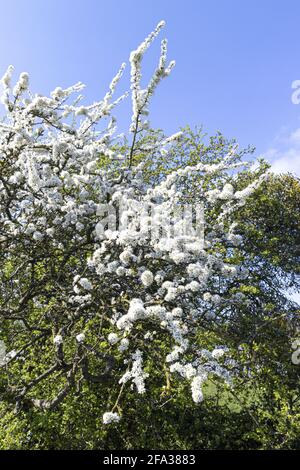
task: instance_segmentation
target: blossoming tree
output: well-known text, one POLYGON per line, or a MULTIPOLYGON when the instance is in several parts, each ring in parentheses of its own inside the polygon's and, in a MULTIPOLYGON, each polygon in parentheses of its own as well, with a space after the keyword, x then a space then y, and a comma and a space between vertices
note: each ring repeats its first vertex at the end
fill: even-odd
POLYGON ((148 171, 153 152, 167 160, 181 133, 165 138, 158 133, 143 149, 143 160, 137 160, 139 136, 149 125, 147 119, 149 101, 161 80, 169 75, 175 63, 167 63, 167 41, 163 40, 158 64, 149 83, 144 89, 141 85, 141 66, 143 55, 165 24, 161 22, 130 56, 132 112, 129 147, 122 153, 122 138, 116 134, 115 108, 127 95, 115 99, 114 95, 125 66, 121 66, 103 99, 88 106, 81 105, 83 84, 79 83, 67 89, 56 88, 49 97, 31 94, 28 74, 22 72, 16 85, 12 85, 13 68, 9 67, 2 80, 5 115, 0 124, 0 241, 1 245, 0 304, 2 353, 0 369, 0 399, 18 410, 27 406, 45 410, 55 409, 71 393, 81 393, 85 383, 112 390, 115 402, 102 410, 104 424, 119 421, 122 414, 122 392, 130 386, 139 394, 144 394, 152 374, 147 365, 156 352, 158 338, 168 350, 156 366, 165 372, 166 388, 173 375, 191 383, 191 398, 197 403, 203 400, 202 386, 209 376, 216 375, 230 384, 230 359, 226 357, 226 345, 217 345, 211 350, 204 348, 198 336, 222 313, 228 315, 233 304, 248 302, 246 298, 233 290, 249 273, 236 262, 235 255, 242 240, 234 219, 234 212, 244 204, 265 176, 261 176, 243 189, 236 190, 234 183, 239 173, 249 163, 238 161, 234 145, 218 163, 199 163, 179 168, 153 182, 148 171), (202 231, 194 229, 200 214, 202 231), (213 181, 217 178, 222 187, 217 188, 213 181))

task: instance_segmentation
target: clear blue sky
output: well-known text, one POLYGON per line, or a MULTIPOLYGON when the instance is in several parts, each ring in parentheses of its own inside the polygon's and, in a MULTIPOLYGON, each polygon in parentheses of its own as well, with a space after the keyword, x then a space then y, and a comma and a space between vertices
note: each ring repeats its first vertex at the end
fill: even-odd
MULTIPOLYGON (((251 143, 257 147, 257 154, 264 153, 276 160, 291 160, 293 169, 297 171, 300 142, 300 107, 291 103, 291 82, 300 78, 300 0, 292 0, 123 0, 0 0, 1 12, 0 45, 0 75, 10 63, 14 65, 17 73, 28 70, 31 77, 31 88, 38 92, 48 92, 59 85, 64 86, 80 80, 88 85, 85 94, 89 100, 96 100, 106 92, 107 85, 121 63, 128 60, 129 52, 152 30, 159 20, 163 19, 168 23, 162 35, 169 39, 169 59, 176 59, 176 66, 171 75, 160 87, 153 101, 151 122, 154 126, 163 128, 168 132, 175 132, 179 126, 188 124, 202 124, 209 133, 220 130, 228 137, 235 137, 244 145, 251 143)), ((146 78, 156 63, 159 46, 158 40, 145 59, 146 78)), ((125 75, 120 92, 128 86, 128 75, 125 75)))

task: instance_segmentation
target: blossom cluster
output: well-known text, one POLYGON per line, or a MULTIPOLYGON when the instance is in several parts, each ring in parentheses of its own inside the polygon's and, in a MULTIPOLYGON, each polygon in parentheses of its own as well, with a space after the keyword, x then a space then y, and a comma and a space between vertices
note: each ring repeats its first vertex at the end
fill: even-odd
MULTIPOLYGON (((11 85, 13 68, 9 67, 2 80, 3 89, 2 100, 8 113, 0 125, 0 158, 1 164, 0 193, 0 241, 7 248, 0 261, 3 265, 13 263, 15 268, 9 280, 3 275, 0 281, 1 302, 8 318, 21 317, 22 325, 30 332, 38 328, 50 337, 57 363, 70 382, 70 374, 62 357, 65 345, 71 344, 75 352, 73 374, 82 369, 83 378, 93 380, 93 375, 86 370, 90 355, 103 361, 104 354, 99 345, 106 339, 110 354, 121 357, 122 370, 116 382, 124 387, 129 381, 140 394, 145 392, 149 375, 144 369, 151 343, 157 336, 171 346, 162 360, 170 373, 190 382, 193 402, 200 403, 203 398, 202 385, 212 373, 230 383, 228 371, 222 363, 225 348, 205 350, 194 340, 196 331, 217 317, 230 303, 245 300, 229 290, 247 277, 247 271, 229 260, 232 250, 243 242, 231 219, 231 213, 246 202, 263 178, 241 190, 234 189, 234 176, 231 183, 225 182, 221 189, 203 189, 200 182, 209 175, 219 175, 224 182, 238 169, 248 167, 246 162, 236 162, 234 147, 220 163, 206 164, 201 162, 172 171, 157 184, 151 185, 144 170, 154 148, 164 154, 181 138, 181 133, 152 142, 142 163, 133 164, 137 133, 146 125, 140 118, 148 113, 148 102, 161 79, 168 76, 175 63, 166 64, 167 42, 162 42, 159 63, 147 87, 141 90, 141 63, 143 55, 163 27, 163 21, 130 56, 133 117, 131 124, 132 146, 120 155, 121 137, 116 134, 116 123, 112 111, 127 95, 112 100, 125 66, 121 66, 103 99, 88 106, 82 106, 80 93, 84 86, 80 83, 65 89, 58 87, 48 97, 31 94, 28 74, 21 74, 15 86, 11 85), (192 178, 198 178, 199 190, 197 197, 205 211, 212 214, 206 227, 204 243, 197 233, 186 233, 183 229, 184 219, 176 217, 182 196, 182 187, 192 178), (112 230, 100 224, 99 205, 103 205, 114 214, 116 203, 124 198, 128 207, 122 215, 128 222, 112 230), (169 221, 170 230, 149 235, 149 213, 140 213, 140 208, 156 205, 158 217, 173 213, 175 217, 169 221), (94 339, 93 348, 88 343, 91 335, 86 332, 91 321, 99 320, 99 334, 94 339), (33 311, 33 325, 27 324, 33 311)), ((118 422, 120 418, 114 411, 103 414, 103 424, 118 422)), ((22 354, 17 352, 11 360, 16 360, 22 354)))

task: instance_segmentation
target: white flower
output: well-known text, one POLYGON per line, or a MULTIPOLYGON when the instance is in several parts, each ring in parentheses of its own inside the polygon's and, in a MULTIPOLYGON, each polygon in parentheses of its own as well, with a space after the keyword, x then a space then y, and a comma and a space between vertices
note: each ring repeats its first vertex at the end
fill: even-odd
POLYGON ((126 274, 126 270, 123 266, 119 266, 116 270, 116 272, 117 276, 121 276, 120 277, 125 275, 126 274))
POLYGON ((220 199, 227 200, 232 199, 234 194, 234 189, 232 185, 228 183, 229 184, 225 184, 222 191, 219 196, 220 199))
POLYGON ((190 379, 196 375, 197 371, 196 371, 195 367, 192 366, 192 364, 186 364, 184 368, 185 377, 188 379, 190 379))
POLYGON ((199 291, 200 287, 200 286, 199 282, 195 281, 193 281, 188 284, 187 283, 186 289, 188 290, 192 290, 190 291, 195 292, 199 291))
POLYGON ((54 236, 55 232, 55 229, 53 228, 50 228, 46 229, 46 234, 51 237, 54 236))
POLYGON ((19 79, 14 88, 13 93, 16 96, 22 93, 27 90, 29 83, 29 77, 28 73, 24 72, 22 74, 21 72, 19 79))
POLYGON ((202 388, 203 383, 207 378, 207 377, 206 373, 201 373, 200 375, 196 375, 193 379, 191 384, 192 394, 193 401, 196 403, 200 403, 203 399, 203 395, 202 388))
POLYGON ((213 358, 217 359, 221 358, 224 354, 225 352, 224 350, 220 348, 217 348, 213 350, 212 353, 213 358))
POLYGON ((184 366, 178 362, 173 363, 170 367, 170 371, 171 373, 176 372, 183 376, 184 376, 184 366))
MULTIPOLYGON (((113 273, 117 272, 117 269, 119 265, 119 262, 118 261, 114 261, 107 264, 107 270, 109 273, 113 273)), ((120 268, 122 269, 123 268, 124 270, 124 267, 121 266, 120 268)), ((126 270, 125 271, 126 273, 126 270)))
POLYGON ((12 76, 14 69, 15 68, 11 65, 10 64, 6 71, 4 75, 1 80, 1 82, 5 88, 9 88, 10 86, 12 76))
POLYGON ((90 281, 86 278, 82 278, 79 280, 79 284, 86 290, 90 290, 92 289, 92 285, 90 281))
POLYGON ((193 378, 191 385, 192 394, 192 398, 195 403, 200 403, 203 399, 202 385, 203 383, 203 377, 198 375, 193 378))
POLYGON ((237 273, 237 268, 234 266, 228 265, 224 265, 222 269, 222 274, 226 277, 234 277, 237 273))
POLYGON ((170 287, 169 289, 168 287, 167 295, 166 293, 165 299, 167 302, 171 302, 171 301, 175 300, 179 293, 179 291, 177 287, 170 287))
POLYGON ((199 264, 195 263, 192 263, 187 266, 187 273, 188 273, 190 277, 197 277, 201 276, 201 275, 203 271, 203 267, 199 264))
POLYGON ((156 331, 155 330, 151 332, 149 331, 144 335, 144 339, 147 340, 152 341, 150 340, 154 340, 153 339, 156 334, 156 331))
POLYGON ((116 325, 118 329, 123 330, 129 330, 132 325, 129 318, 127 314, 126 314, 122 316, 118 319, 116 325))
POLYGON ((220 195, 220 191, 218 189, 215 189, 211 190, 206 193, 208 201, 212 202, 213 203, 218 199, 220 195))
POLYGON ((183 315, 183 311, 181 307, 177 307, 173 309, 172 312, 172 316, 175 317, 181 317, 183 315))
POLYGON ((216 294, 212 296, 211 299, 211 300, 214 304, 219 305, 221 301, 221 299, 220 295, 216 294))
MULTIPOLYGON (((156 28, 139 46, 136 50, 132 51, 130 55, 131 75, 132 103, 132 125, 131 130, 134 131, 134 124, 138 118, 139 115, 142 111, 147 112, 143 110, 145 103, 145 95, 152 95, 157 85, 162 78, 170 72, 165 69, 166 45, 162 50, 160 65, 150 81, 148 88, 145 90, 141 90, 140 86, 141 76, 141 62, 144 54, 160 31, 164 26, 166 22, 161 21, 156 28)), ((173 65, 168 67, 171 69, 173 65)))
POLYGON ((103 424, 110 424, 116 422, 116 423, 120 421, 120 417, 117 413, 113 412, 107 412, 103 414, 102 421, 103 419, 103 424))
POLYGON ((179 359, 179 355, 183 352, 183 349, 181 347, 177 346, 175 346, 172 352, 167 355, 166 358, 166 362, 170 362, 177 361, 179 359))
POLYGON ((37 241, 38 241, 42 240, 44 236, 41 232, 37 231, 36 230, 33 234, 33 239, 37 241))
POLYGON ((11 350, 11 351, 7 353, 6 358, 7 359, 9 360, 15 358, 17 354, 17 351, 15 350, 11 350))
POLYGON ((52 95, 53 99, 57 99, 57 100, 63 97, 64 97, 64 92, 62 88, 60 87, 56 87, 54 91, 51 92, 51 97, 52 95))
POLYGON ((127 265, 130 264, 131 261, 133 257, 132 254, 132 252, 126 249, 120 254, 119 258, 123 264, 127 265))
POLYGON ((118 335, 114 333, 110 333, 108 336, 108 342, 112 345, 116 344, 119 340, 119 339, 118 335))
POLYGON ((132 357, 133 361, 131 370, 127 371, 122 377, 119 381, 120 384, 126 383, 130 380, 132 380, 136 387, 139 394, 143 394, 145 391, 145 385, 144 380, 150 375, 144 372, 142 368, 143 363, 142 354, 141 350, 136 350, 132 357))
POLYGON ((63 343, 63 339, 61 335, 59 334, 55 336, 53 340, 53 341, 55 345, 59 345, 63 343))
POLYGON ((144 317, 146 312, 144 307, 143 302, 141 299, 137 298, 138 299, 133 299, 131 300, 129 309, 127 314, 130 321, 136 321, 136 320, 144 317))
POLYGON ((145 287, 149 287, 153 282, 154 281, 154 277, 151 271, 147 270, 143 272, 141 276, 141 280, 143 284, 145 287))
MULTIPOLYGON (((41 262, 46 268, 50 253, 55 253, 57 264, 53 269, 57 282, 49 294, 49 304, 60 302, 61 315, 69 325, 75 343, 84 343, 87 321, 96 321, 103 311, 113 331, 119 329, 119 334, 107 332, 107 340, 116 354, 129 350, 130 354, 123 354, 123 383, 128 381, 140 393, 144 393, 146 374, 143 369, 142 352, 138 350, 132 355, 133 342, 140 336, 140 347, 152 355, 150 341, 162 335, 166 345, 171 345, 165 354, 170 370, 192 383, 193 400, 202 401, 202 384, 206 377, 200 368, 227 379, 225 368, 216 362, 223 352, 223 346, 205 352, 198 351, 197 336, 203 315, 209 320, 217 314, 219 304, 228 310, 242 297, 234 292, 240 290, 239 281, 249 275, 248 270, 230 264, 231 248, 239 243, 238 229, 234 223, 236 211, 262 180, 255 182, 235 194, 233 185, 224 182, 235 181, 236 169, 245 164, 230 152, 219 163, 207 164, 200 162, 192 166, 185 166, 161 176, 155 181, 149 177, 147 169, 153 155, 164 157, 168 163, 173 145, 181 136, 181 132, 165 139, 156 134, 139 149, 145 157, 139 165, 129 165, 127 150, 121 160, 116 149, 123 138, 115 134, 116 124, 112 111, 124 96, 113 101, 112 96, 124 69, 122 65, 102 100, 81 107, 82 96, 70 96, 84 87, 80 82, 66 89, 57 87, 49 97, 24 93, 28 88, 28 74, 21 74, 13 91, 11 85, 12 66, 2 79, 2 98, 8 114, 0 120, 0 157, 12 155, 0 181, 1 207, 12 209, 1 213, 1 240, 16 254, 10 280, 0 275, 0 294, 14 285, 15 305, 19 305, 28 280, 23 268, 26 255, 41 262), (211 213, 210 224, 206 227, 204 244, 192 226, 194 221, 205 223, 199 211, 180 210, 189 185, 196 177, 199 184, 199 197, 211 213), (225 187, 206 192, 205 181, 222 183, 225 187), (233 279, 235 287, 231 297, 221 294, 229 289, 233 279), (99 165, 100 156, 105 157, 105 165, 99 165)), ((141 63, 143 55, 165 23, 160 24, 130 56, 133 118, 131 129, 138 133, 146 127, 149 100, 160 80, 168 75, 174 65, 174 60, 167 65, 167 41, 162 41, 159 62, 148 84, 141 86, 141 63)), ((47 310, 42 289, 35 295, 33 308, 47 310)), ((117 422, 120 418, 114 410, 103 415, 103 423, 117 422)), ((66 340, 62 329, 56 331, 63 332, 52 339, 57 348, 66 340)), ((14 330, 18 325, 12 323, 11 348, 19 346, 14 330)), ((48 318, 55 328, 55 315, 48 318)), ((90 342, 95 343, 97 334, 96 329, 90 342)), ((78 345, 78 355, 83 354, 83 346, 78 345)), ((26 353, 20 357, 26 366, 26 353)), ((9 356, 22 355, 12 350, 9 356)))
POLYGON ((81 333, 77 335, 76 338, 77 342, 80 343, 84 342, 85 338, 85 334, 83 333, 81 333))
POLYGON ((212 296, 209 292, 205 292, 207 293, 204 293, 203 298, 204 301, 206 302, 210 302, 212 297, 212 296))
POLYGON ((173 283, 170 281, 165 281, 164 283, 163 281, 162 288, 167 289, 171 288, 172 286, 173 288, 173 283))
POLYGON ((146 315, 146 311, 144 307, 143 301, 141 299, 137 298, 138 299, 132 299, 127 313, 117 320, 117 328, 125 330, 130 328, 132 324, 136 321, 145 317, 146 315))
POLYGON ((185 261, 186 257, 186 254, 182 252, 176 250, 170 253, 170 258, 176 263, 174 264, 178 264, 185 261))
POLYGON ((127 338, 123 338, 120 342, 119 348, 118 348, 120 352, 123 352, 127 350, 129 346, 129 340, 127 338))
POLYGON ((242 243, 243 239, 244 238, 240 235, 235 234, 231 233, 227 236, 227 240, 233 244, 234 246, 238 246, 242 243))
POLYGON ((41 188, 42 184, 37 168, 36 162, 32 154, 28 154, 27 161, 28 182, 28 184, 34 191, 38 191, 41 188))

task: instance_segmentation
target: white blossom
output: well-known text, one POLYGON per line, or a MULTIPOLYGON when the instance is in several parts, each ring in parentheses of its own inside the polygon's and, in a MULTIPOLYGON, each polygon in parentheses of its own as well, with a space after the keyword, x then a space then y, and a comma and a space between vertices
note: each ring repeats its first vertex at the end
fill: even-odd
POLYGON ((203 399, 203 393, 202 389, 203 381, 203 377, 201 376, 195 376, 192 381, 191 386, 192 394, 192 398, 195 403, 200 403, 203 399))
POLYGON ((33 234, 33 239, 37 241, 38 241, 42 240, 44 236, 41 232, 37 231, 36 230, 33 234))
POLYGON ((224 350, 220 348, 217 348, 212 351, 212 355, 215 359, 219 359, 220 358, 224 355, 225 351, 224 350))
POLYGON ((203 294, 203 300, 206 302, 210 302, 212 298, 212 297, 211 293, 207 292, 203 294))
POLYGON ((22 93, 27 90, 29 83, 29 77, 28 73, 22 72, 24 73, 21 73, 18 81, 15 86, 13 90, 13 94, 16 96, 20 95, 22 93))
MULTIPOLYGON (((198 331, 223 313, 227 315, 236 302, 247 302, 247 297, 239 291, 241 281, 249 276, 248 268, 230 263, 231 252, 243 242, 232 216, 266 177, 261 177, 238 191, 234 189, 236 170, 247 168, 246 162, 237 161, 234 145, 225 157, 216 163, 205 163, 201 161, 172 170, 173 162, 168 163, 168 175, 160 174, 157 182, 148 177, 154 155, 167 161, 172 148, 182 136, 181 132, 168 137, 154 135, 140 153, 144 156, 141 163, 133 165, 131 160, 137 149, 140 131, 148 128, 148 104, 157 86, 171 71, 176 62, 167 63, 167 41, 163 39, 158 63, 148 83, 142 88, 141 62, 145 52, 164 26, 161 21, 157 27, 130 55, 132 104, 131 142, 128 148, 116 133, 116 121, 112 113, 114 108, 125 96, 113 98, 124 70, 124 63, 111 82, 104 98, 89 105, 81 105, 83 85, 80 81, 67 88, 56 87, 49 96, 35 95, 28 89, 29 79, 27 74, 21 74, 14 88, 11 83, 13 68, 9 67, 2 80, 2 99, 7 112, 0 123, 1 180, 0 185, 1 239, 8 248, 5 257, 9 262, 13 252, 14 273, 9 285, 5 275, 0 278, 0 291, 12 297, 7 300, 7 310, 19 314, 18 309, 33 277, 41 286, 32 288, 32 308, 26 310, 26 317, 34 311, 34 321, 49 323, 50 330, 62 332, 50 339, 55 354, 61 349, 53 347, 69 341, 85 342, 85 335, 82 331, 96 332, 90 345, 78 346, 76 353, 82 358, 102 359, 102 337, 117 348, 110 348, 110 354, 122 358, 115 372, 121 385, 129 383, 139 393, 145 393, 146 374, 142 360, 153 353, 155 340, 165 341, 166 346, 164 367, 190 383, 193 400, 198 403, 203 399, 202 385, 210 373, 229 381, 226 360, 222 366, 218 362, 225 350, 223 346, 199 351, 198 331), (189 229, 190 218, 176 215, 186 190, 192 180, 199 182, 198 196, 210 212, 210 223, 206 227, 204 244, 189 229), (209 190, 202 189, 211 177, 209 190), (118 328, 118 333, 105 333, 118 328), (101 208, 106 210, 102 221, 101 208), (89 328, 92 321, 98 326, 89 328)), ((108 412, 103 415, 103 423, 119 422, 118 413, 108 412)), ((5 364, 18 353, 19 343, 15 340, 14 349, 6 355, 5 364)))
POLYGON ((147 270, 143 272, 141 276, 141 280, 143 284, 145 287, 149 287, 153 282, 154 281, 154 277, 152 272, 148 270, 147 270))
POLYGON ((63 340, 62 335, 59 334, 55 336, 53 340, 53 341, 55 345, 59 345, 63 343, 63 340))
POLYGON ((144 380, 150 375, 142 370, 143 364, 142 353, 140 350, 136 350, 132 357, 133 361, 132 364, 132 368, 125 373, 119 381, 120 384, 126 383, 130 380, 132 380, 136 387, 138 393, 142 395, 145 391, 145 384, 144 380))
POLYGON ((117 422, 119 422, 121 418, 120 417, 117 413, 113 412, 108 412, 104 413, 102 418, 103 422, 103 424, 119 423, 117 422))
POLYGON ((92 289, 92 285, 90 281, 86 278, 82 278, 78 281, 81 286, 86 290, 90 290, 92 289))
POLYGON ((123 338, 120 342, 119 346, 118 348, 120 352, 123 352, 127 350, 129 346, 129 342, 128 338, 123 338))
POLYGON ((119 339, 118 335, 114 333, 110 333, 108 336, 108 342, 112 345, 116 344, 119 340, 119 339))
POLYGON ((81 333, 77 335, 76 338, 77 342, 79 343, 83 343, 85 339, 85 334, 83 333, 81 333))

